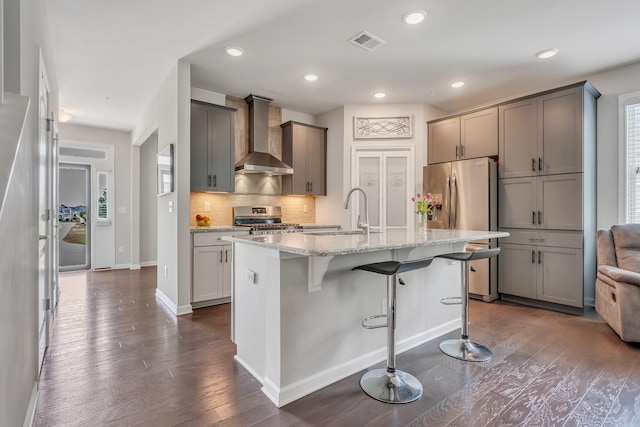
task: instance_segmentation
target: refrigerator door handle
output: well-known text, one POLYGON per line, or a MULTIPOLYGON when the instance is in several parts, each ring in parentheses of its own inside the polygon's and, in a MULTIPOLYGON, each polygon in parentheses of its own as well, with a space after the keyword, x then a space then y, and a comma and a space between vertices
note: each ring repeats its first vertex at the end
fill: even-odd
POLYGON ((450 187, 451 188, 450 195, 451 200, 450 205, 451 206, 450 213, 450 229, 455 229, 457 224, 457 185, 456 176, 454 173, 451 178, 451 182, 450 187))

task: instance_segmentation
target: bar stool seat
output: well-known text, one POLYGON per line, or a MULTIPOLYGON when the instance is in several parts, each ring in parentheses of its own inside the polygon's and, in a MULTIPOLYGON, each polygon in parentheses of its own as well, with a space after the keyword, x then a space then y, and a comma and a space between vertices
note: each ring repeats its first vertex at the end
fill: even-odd
MULTIPOLYGON (((395 339, 396 285, 398 281, 404 285, 403 281, 398 278, 398 274, 427 267, 432 263, 433 258, 416 260, 406 261, 388 261, 356 266, 351 270, 361 270, 387 276, 387 324, 375 327, 387 327, 387 341, 388 353, 386 369, 374 369, 367 372, 361 377, 360 384, 363 391, 376 400, 388 403, 409 403, 422 397, 423 389, 419 380, 410 374, 395 368, 395 339)), ((384 316, 376 315, 364 320, 384 316)), ((375 328, 367 327, 363 320, 363 327, 368 328, 375 328)))
MULTIPOLYGON (((469 317, 468 304, 469 298, 468 294, 469 290, 469 261, 490 258, 499 254, 501 248, 492 248, 490 249, 484 249, 468 252, 459 252, 440 255, 436 257, 454 261, 458 261, 462 262, 461 287, 462 325, 461 338, 443 341, 438 345, 441 351, 451 357, 464 361, 481 362, 490 360, 493 355, 490 349, 484 346, 471 341, 469 337, 469 317)), ((445 301, 444 304, 451 304, 445 301)))

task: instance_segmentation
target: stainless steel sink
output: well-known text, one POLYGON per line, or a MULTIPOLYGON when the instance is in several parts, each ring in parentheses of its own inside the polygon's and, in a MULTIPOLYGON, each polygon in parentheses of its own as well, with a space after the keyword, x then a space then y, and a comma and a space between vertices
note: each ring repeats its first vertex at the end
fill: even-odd
MULTIPOLYGON (((320 236, 336 236, 357 235, 364 235, 364 234, 363 230, 358 230, 350 231, 346 230, 343 230, 339 231, 333 231, 315 232, 305 233, 309 235, 320 236)), ((380 233, 379 231, 370 231, 370 234, 375 234, 380 233)))

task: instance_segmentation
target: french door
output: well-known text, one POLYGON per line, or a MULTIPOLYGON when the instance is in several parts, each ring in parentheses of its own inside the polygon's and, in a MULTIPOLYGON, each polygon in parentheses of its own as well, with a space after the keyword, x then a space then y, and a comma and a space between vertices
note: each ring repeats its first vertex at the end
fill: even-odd
MULTIPOLYGON (((397 229, 404 229, 412 233, 414 226, 414 215, 410 200, 413 194, 415 185, 414 156, 413 147, 408 146, 403 148, 383 149, 376 147, 354 147, 352 158, 352 187, 360 187, 367 193, 369 213, 369 223, 372 230, 397 229)), ((359 213, 361 220, 365 218, 363 198, 359 197, 352 211, 351 223, 354 230, 359 213)))

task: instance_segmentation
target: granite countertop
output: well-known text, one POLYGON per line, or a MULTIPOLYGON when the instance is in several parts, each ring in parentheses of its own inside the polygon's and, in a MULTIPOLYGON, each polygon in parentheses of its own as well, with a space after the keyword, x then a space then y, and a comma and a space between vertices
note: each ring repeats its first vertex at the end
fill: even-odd
POLYGON ((357 234, 338 235, 334 234, 315 235, 306 233, 289 233, 285 234, 238 236, 226 236, 221 239, 228 241, 249 244, 307 256, 329 256, 371 252, 392 249, 398 249, 452 243, 465 243, 471 241, 507 237, 510 233, 493 231, 456 230, 430 229, 425 232, 410 233, 404 230, 388 230, 384 232, 373 232, 368 236, 357 234))
POLYGON ((190 233, 215 232, 221 232, 242 231, 248 231, 248 227, 226 226, 190 226, 190 233))

